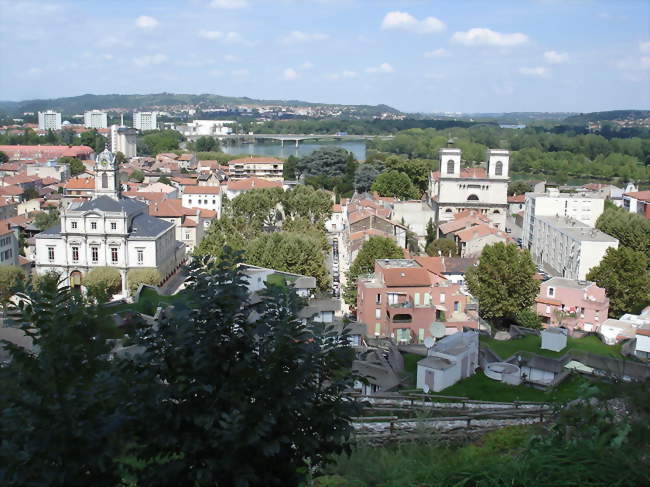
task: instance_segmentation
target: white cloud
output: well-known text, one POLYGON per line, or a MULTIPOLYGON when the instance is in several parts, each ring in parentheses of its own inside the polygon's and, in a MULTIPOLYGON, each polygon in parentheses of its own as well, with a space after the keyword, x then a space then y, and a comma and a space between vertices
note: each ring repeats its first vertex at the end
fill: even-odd
POLYGON ((211 40, 215 40, 220 39, 223 35, 222 33, 218 31, 200 30, 197 35, 201 38, 211 40))
POLYGON ((451 56, 450 52, 443 48, 442 48, 437 49, 432 51, 428 51, 424 53, 424 57, 429 58, 438 58, 447 57, 451 56))
POLYGON ((544 77, 548 76, 549 73, 547 68, 542 66, 535 67, 523 67, 519 69, 519 73, 529 76, 544 77))
POLYGON ((299 76, 298 72, 295 69, 291 68, 287 68, 283 70, 282 75, 282 79, 284 80, 291 81, 297 79, 299 76))
POLYGON ((317 41, 321 41, 329 39, 329 37, 327 34, 317 33, 311 33, 295 30, 280 39, 280 43, 284 45, 293 45, 317 41))
POLYGON ((640 52, 645 53, 650 53, 650 41, 641 41, 643 42, 639 42, 639 48, 640 52))
POLYGON ((546 63, 551 64, 560 64, 567 63, 569 59, 568 53, 560 53, 552 50, 544 52, 544 59, 546 63))
POLYGON ((528 36, 522 33, 517 33, 507 34, 501 33, 485 28, 473 28, 465 32, 455 32, 451 39, 453 42, 470 46, 486 46, 509 47, 525 44, 529 40, 528 36))
POLYGON ((212 0, 209 6, 213 8, 225 9, 232 10, 240 9, 244 8, 248 6, 248 0, 212 0))
POLYGON ((340 72, 328 74, 326 77, 331 80, 348 79, 357 78, 358 76, 357 72, 350 70, 344 70, 340 72))
POLYGON ((230 45, 237 44, 248 46, 254 45, 253 42, 247 40, 237 32, 229 32, 225 34, 223 42, 230 45))
POLYGON ((374 67, 369 67, 364 70, 368 73, 390 73, 394 72, 394 68, 388 63, 383 63, 378 66, 374 67))
POLYGON ((435 33, 443 31, 446 27, 445 23, 434 17, 427 17, 421 20, 419 20, 409 13, 397 11, 394 11, 387 13, 382 22, 381 28, 385 30, 402 30, 422 34, 426 34, 435 33))
POLYGON ((309 70, 314 68, 314 64, 309 61, 306 61, 299 67, 304 70, 309 70))
POLYGON ((231 71, 231 75, 234 77, 245 77, 249 75, 249 70, 247 69, 239 69, 231 71))
POLYGON ((147 55, 133 58, 133 62, 136 66, 141 67, 148 67, 148 66, 161 64, 167 60, 167 56, 160 53, 152 55, 147 55))
POLYGON ((159 25, 159 21, 152 17, 143 15, 137 18, 135 23, 138 28, 149 30, 155 28, 159 25))

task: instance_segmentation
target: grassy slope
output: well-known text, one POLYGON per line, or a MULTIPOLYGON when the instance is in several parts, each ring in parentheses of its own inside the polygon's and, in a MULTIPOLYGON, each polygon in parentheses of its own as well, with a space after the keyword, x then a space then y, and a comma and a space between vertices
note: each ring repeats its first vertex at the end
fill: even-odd
POLYGON ((541 337, 536 335, 530 335, 522 338, 506 341, 499 341, 482 336, 480 338, 481 342, 487 345, 498 355, 503 359, 507 359, 515 353, 521 351, 533 352, 540 355, 553 358, 558 358, 562 356, 571 349, 585 351, 600 355, 617 358, 623 358, 620 352, 621 345, 612 346, 606 345, 594 336, 588 336, 580 339, 572 338, 568 338, 568 343, 566 348, 560 352, 556 352, 540 349, 541 337))

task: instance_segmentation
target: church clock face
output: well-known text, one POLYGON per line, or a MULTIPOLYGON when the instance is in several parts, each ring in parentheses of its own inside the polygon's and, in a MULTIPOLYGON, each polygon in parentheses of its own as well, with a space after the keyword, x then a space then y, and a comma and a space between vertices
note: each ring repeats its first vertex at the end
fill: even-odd
POLYGON ((107 168, 109 165, 108 161, 104 160, 101 162, 101 166, 104 168, 107 168))

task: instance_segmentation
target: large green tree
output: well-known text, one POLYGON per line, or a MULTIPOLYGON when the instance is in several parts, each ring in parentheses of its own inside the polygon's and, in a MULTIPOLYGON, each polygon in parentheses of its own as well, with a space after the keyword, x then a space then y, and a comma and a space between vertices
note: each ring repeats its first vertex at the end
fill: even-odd
POLYGON ((622 208, 614 207, 609 207, 601 214, 596 223, 596 227, 600 230, 618 239, 621 245, 637 251, 643 252, 650 260, 650 221, 641 215, 628 212, 622 208))
POLYGON ((98 133, 96 129, 92 129, 81 134, 79 138, 79 145, 87 146, 91 148, 98 153, 104 150, 107 143, 107 139, 98 133))
POLYGON ((508 196, 518 195, 533 191, 532 185, 524 181, 514 181, 508 184, 508 196))
POLYGON ((193 150, 200 152, 204 152, 219 151, 220 147, 219 141, 215 137, 203 136, 197 139, 193 144, 193 150))
POLYGON ((9 161, 9 158, 5 152, 0 151, 0 163, 5 163, 9 161))
POLYGON ((131 405, 137 437, 136 449, 143 467, 138 474, 138 485, 217 485, 221 486, 302 485, 309 465, 320 466, 331 459, 333 454, 345 452, 351 432, 350 417, 357 412, 354 404, 343 397, 343 392, 351 386, 354 378, 350 372, 354 356, 345 336, 326 330, 322 324, 304 323, 295 316, 300 304, 296 295, 273 285, 257 305, 251 303, 245 278, 230 253, 226 252, 225 259, 208 263, 196 262, 191 267, 185 298, 189 305, 160 320, 156 332, 140 334, 138 342, 146 350, 138 360, 142 382, 154 391, 131 405))
POLYGON ((310 186, 299 185, 283 194, 283 206, 285 213, 288 218, 303 218, 315 224, 323 224, 331 215, 333 202, 330 194, 322 190, 317 190, 310 186))
POLYGON ((378 192, 380 196, 395 197, 403 200, 418 199, 420 195, 417 189, 413 184, 407 174, 394 170, 392 170, 381 174, 375 179, 371 187, 372 190, 378 192))
POLYGON ((200 243, 194 250, 194 256, 209 256, 217 258, 221 257, 225 248, 228 247, 240 251, 244 250, 247 244, 249 239, 255 237, 252 235, 244 235, 243 230, 248 229, 252 232, 252 228, 244 221, 225 216, 220 219, 214 219, 200 243))
POLYGON ((539 281, 534 278, 536 271, 532 258, 527 250, 520 250, 517 246, 512 244, 497 243, 485 247, 482 251, 478 265, 470 268, 465 276, 469 291, 479 302, 480 316, 500 326, 516 319, 517 313, 521 310, 532 306, 539 291, 539 281))
POLYGON ((70 174, 73 176, 84 173, 86 169, 84 165, 79 159, 72 157, 62 157, 58 159, 58 162, 64 164, 68 164, 70 169, 70 174))
POLYGON ((609 248, 598 266, 591 269, 587 276, 587 280, 594 281, 599 286, 604 288, 610 301, 609 317, 618 318, 625 313, 638 313, 646 306, 650 304, 650 259, 643 253, 624 246, 617 249, 609 248))
POLYGON ((173 130, 154 130, 145 132, 142 136, 138 138, 138 153, 144 155, 154 156, 159 153, 167 152, 179 149, 179 145, 183 138, 182 134, 173 130))
POLYGON ((354 185, 356 190, 361 193, 369 191, 374 181, 380 173, 380 169, 376 167, 376 165, 366 163, 359 165, 355 175, 354 185))
POLYGON ((58 210, 55 209, 51 210, 37 213, 33 221, 34 226, 40 230, 44 230, 53 226, 60 222, 60 215, 58 210))
POLYGON ((383 259, 404 258, 404 250, 397 245, 393 240, 385 237, 374 236, 370 238, 365 242, 351 265, 347 274, 347 282, 344 290, 343 297, 348 306, 356 307, 357 291, 357 280, 361 275, 373 272, 376 259, 383 259))
POLYGON ((458 247, 456 243, 451 239, 447 238, 440 238, 432 241, 426 246, 425 251, 427 255, 436 257, 439 256, 454 257, 458 256, 458 247))
POLYGON ((273 228, 278 223, 279 211, 278 206, 282 200, 284 191, 280 188, 263 188, 248 191, 237 196, 229 203, 229 212, 233 217, 247 220, 255 232, 260 232, 265 228, 273 228))
POLYGON ((325 147, 315 150, 310 154, 299 159, 297 163, 297 170, 305 176, 326 176, 330 177, 341 176, 347 172, 351 154, 347 151, 339 147, 325 147))
POLYGON ((25 278, 25 273, 20 267, 11 265, 0 265, 0 305, 4 308, 7 304, 10 298, 15 294, 16 288, 25 278))
POLYGON ((0 443, 0 477, 4 486, 45 485, 59 487, 91 485, 114 486, 122 484, 125 472, 121 460, 128 450, 130 430, 125 428, 128 417, 126 410, 132 382, 127 380, 115 361, 106 360, 112 347, 106 339, 115 337, 116 331, 111 318, 102 309, 87 302, 82 295, 67 288, 59 289, 56 280, 50 279, 22 294, 22 307, 16 310, 16 324, 19 330, 32 339, 35 353, 14 345, 7 345, 12 360, 0 368, 0 421, 2 432, 0 443))

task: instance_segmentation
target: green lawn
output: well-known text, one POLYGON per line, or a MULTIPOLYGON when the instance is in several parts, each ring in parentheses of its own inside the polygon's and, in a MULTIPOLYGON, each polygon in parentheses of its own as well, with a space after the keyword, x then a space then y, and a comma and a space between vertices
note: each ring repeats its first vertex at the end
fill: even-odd
POLYGON ((106 308, 110 314, 119 313, 127 311, 135 311, 150 315, 154 314, 157 307, 161 305, 166 306, 185 299, 182 291, 174 295, 160 295, 153 289, 149 288, 145 288, 140 295, 140 299, 136 302, 132 303, 109 307, 106 308))
POLYGON ((620 352, 621 345, 610 346, 603 343, 595 336, 589 336, 582 338, 573 338, 569 337, 567 347, 560 352, 556 352, 540 349, 541 337, 538 335, 527 335, 527 336, 507 341, 498 341, 484 336, 480 336, 480 340, 483 344, 487 345, 498 355, 504 360, 510 357, 517 352, 532 352, 544 356, 554 358, 558 358, 562 356, 570 350, 580 350, 589 352, 600 355, 616 358, 623 358, 620 352))

